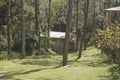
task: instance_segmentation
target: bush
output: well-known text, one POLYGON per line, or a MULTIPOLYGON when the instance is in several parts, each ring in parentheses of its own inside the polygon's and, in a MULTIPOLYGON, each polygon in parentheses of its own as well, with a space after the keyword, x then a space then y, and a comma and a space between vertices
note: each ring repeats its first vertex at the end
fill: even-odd
POLYGON ((9 56, 10 59, 17 59, 21 58, 21 53, 15 52, 11 52, 9 56))
POLYGON ((113 79, 111 80, 119 80, 120 78, 120 66, 118 65, 116 66, 114 66, 108 70, 111 72, 111 73, 113 77, 112 76, 113 79))
POLYGON ((110 25, 106 27, 105 28, 104 30, 100 30, 100 29, 97 30, 97 34, 95 36, 95 43, 97 48, 102 50, 101 51, 101 52, 106 55, 109 59, 113 61, 114 64, 115 62, 116 66, 114 66, 108 70, 112 73, 113 79, 114 80, 118 80, 120 77, 120 25, 112 25, 114 24, 110 25))
POLYGON ((115 63, 119 65, 120 65, 120 27, 119 29, 120 26, 118 25, 112 25, 114 24, 110 25, 106 27, 105 28, 104 30, 100 30, 100 29, 97 30, 97 34, 95 36, 95 43, 97 48, 102 50, 101 51, 101 52, 106 55, 115 63))
POLYGON ((8 59, 8 55, 7 51, 0 51, 0 60, 7 59, 8 59))
MULTIPOLYGON (((34 39, 30 38, 27 38, 26 41, 26 46, 25 44, 26 50, 26 55, 29 55, 27 56, 32 55, 32 53, 36 45, 34 44, 36 43, 34 39)), ((18 41, 14 42, 12 49, 12 51, 14 51, 20 53, 22 50, 22 40, 16 40, 18 41)))
POLYGON ((7 51, 0 51, 0 60, 5 60, 12 59, 16 59, 20 58, 21 54, 20 56, 20 53, 12 52, 8 55, 7 51))
POLYGON ((7 48, 7 37, 6 37, 1 34, 0 35, 0 50, 6 50, 7 48))

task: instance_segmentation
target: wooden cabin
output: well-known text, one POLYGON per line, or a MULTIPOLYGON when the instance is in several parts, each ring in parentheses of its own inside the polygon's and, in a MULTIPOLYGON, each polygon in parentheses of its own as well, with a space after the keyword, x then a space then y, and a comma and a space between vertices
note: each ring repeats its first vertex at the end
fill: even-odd
MULTIPOLYGON (((59 50, 59 49, 63 49, 65 37, 65 32, 61 32, 51 31, 50 33, 50 37, 54 43, 55 44, 54 47, 59 50)), ((70 36, 72 35, 70 34, 69 46, 69 50, 74 51, 75 49, 75 41, 76 41, 74 37, 70 36)))
POLYGON ((104 10, 108 13, 110 21, 113 23, 118 22, 116 23, 120 23, 120 6, 118 7, 114 7, 106 9, 104 10))
MULTIPOLYGON (((56 51, 60 50, 58 51, 63 50, 64 43, 65 37, 65 32, 64 32, 50 31, 49 38, 50 36, 51 41, 50 46, 56 50, 56 51), (51 45, 51 43, 52 43, 52 44, 51 45)), ((70 33, 69 47, 70 52, 71 51, 74 51, 75 49, 75 48, 76 42, 75 44, 76 41, 74 37, 71 35, 74 33, 70 33)), ((41 37, 45 37, 48 35, 45 35, 41 34, 41 37)))

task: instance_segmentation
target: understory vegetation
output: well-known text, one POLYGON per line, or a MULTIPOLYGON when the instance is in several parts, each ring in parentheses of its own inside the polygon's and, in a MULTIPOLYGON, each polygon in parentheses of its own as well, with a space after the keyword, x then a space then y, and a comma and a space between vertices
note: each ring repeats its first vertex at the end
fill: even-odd
POLYGON ((110 60, 112 62, 116 64, 116 66, 115 66, 111 68, 110 67, 110 72, 112 72, 112 75, 115 75, 120 77, 120 25, 118 24, 112 24, 110 25, 104 28, 106 29, 102 30, 97 30, 97 33, 95 39, 96 47, 101 50, 101 52, 102 54, 107 56, 110 60))

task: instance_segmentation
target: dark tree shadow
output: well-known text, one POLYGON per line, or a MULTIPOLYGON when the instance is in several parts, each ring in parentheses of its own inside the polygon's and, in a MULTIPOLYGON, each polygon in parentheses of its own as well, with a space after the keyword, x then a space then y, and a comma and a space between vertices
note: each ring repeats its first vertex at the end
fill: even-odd
MULTIPOLYGON (((0 80, 8 79, 12 79, 14 77, 13 76, 17 75, 21 75, 28 74, 36 72, 43 70, 50 69, 48 68, 40 68, 42 69, 37 69, 26 71, 25 72, 21 70, 19 71, 11 72, 5 73, 5 75, 0 77, 0 80)), ((14 80, 22 80, 20 79, 13 79, 14 80)))
POLYGON ((50 59, 46 60, 48 59, 39 60, 35 59, 34 61, 34 59, 30 59, 30 60, 23 61, 19 64, 26 65, 35 65, 48 66, 53 66, 60 65, 60 61, 54 60, 48 60, 50 59))
POLYGON ((70 64, 74 64, 74 63, 87 66, 94 67, 103 67, 113 64, 111 62, 103 59, 104 60, 99 59, 91 60, 87 59, 89 60, 83 60, 73 59, 75 60, 70 60, 69 62, 70 64))
POLYGON ((99 76, 100 78, 100 80, 115 80, 111 77, 113 76, 99 76))
MULTIPOLYGON (((63 66, 58 65, 60 66, 56 66, 51 68, 45 68, 35 69, 27 71, 19 70, 17 71, 4 73, 5 75, 4 76, 0 76, 0 80, 9 79, 18 80, 22 80, 20 79, 13 79, 13 76, 17 75, 21 75, 28 74, 41 71, 43 70, 52 69, 56 69, 61 67, 63 66)), ((48 80, 50 79, 45 79, 48 80)))

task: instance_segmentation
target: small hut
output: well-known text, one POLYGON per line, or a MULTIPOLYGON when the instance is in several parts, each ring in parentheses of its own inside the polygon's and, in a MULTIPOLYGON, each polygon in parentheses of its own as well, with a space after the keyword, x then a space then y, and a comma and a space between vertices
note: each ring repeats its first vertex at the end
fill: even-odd
MULTIPOLYGON (((49 45, 54 48, 56 50, 62 50, 64 45, 65 36, 65 32, 64 32, 50 31, 50 32, 49 36, 51 40, 51 41, 54 42, 49 45)), ((74 39, 76 38, 71 35, 74 33, 70 33, 69 47, 69 51, 70 50, 74 51, 75 49, 76 41, 75 43, 76 40, 74 39)), ((41 34, 41 37, 46 37, 48 35, 44 34, 41 34)))
POLYGON ((120 22, 120 6, 118 7, 116 7, 105 9, 106 12, 109 12, 109 19, 112 21, 110 22, 114 22, 113 23, 117 21, 119 24, 120 22))
POLYGON ((58 49, 62 49, 63 47, 65 36, 65 32, 61 32, 51 31, 50 33, 50 37, 55 44, 55 46, 54 47, 58 49))
MULTIPOLYGON (((54 47, 57 49, 63 49, 65 36, 65 32, 61 32, 51 31, 50 33, 50 37, 55 44, 54 47)), ((76 41, 74 37, 72 37, 71 33, 70 35, 69 46, 69 50, 73 50, 71 51, 75 50, 75 41, 76 41)))

